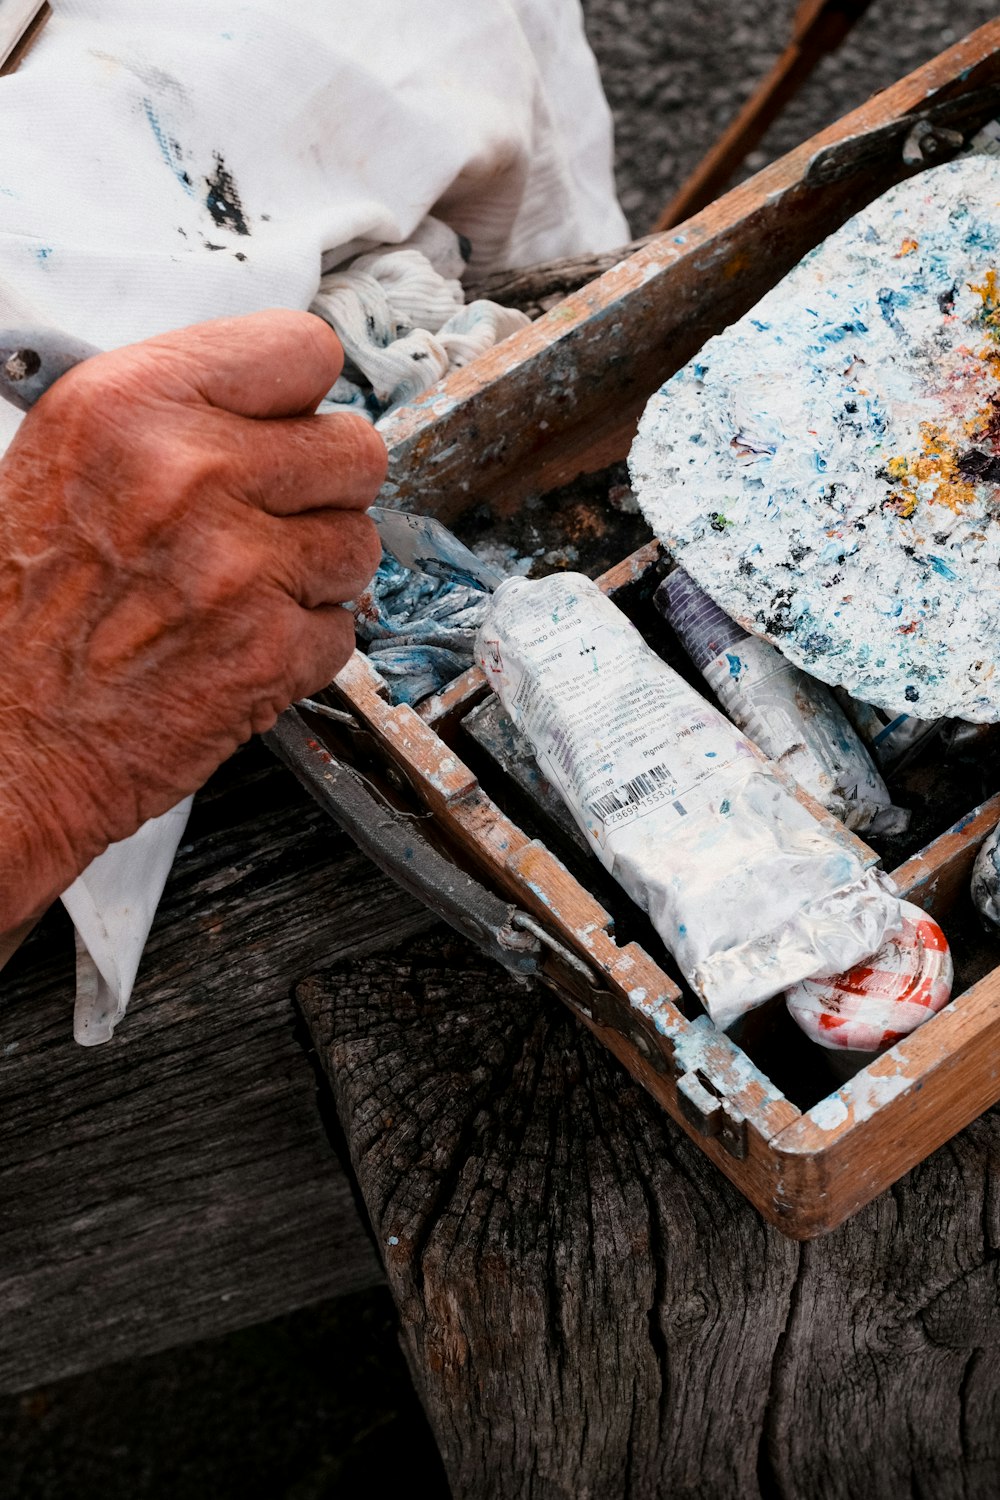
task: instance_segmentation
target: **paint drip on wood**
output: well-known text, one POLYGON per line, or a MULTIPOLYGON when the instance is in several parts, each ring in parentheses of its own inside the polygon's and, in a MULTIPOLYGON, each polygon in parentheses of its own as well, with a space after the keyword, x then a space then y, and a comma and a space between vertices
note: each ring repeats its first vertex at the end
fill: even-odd
POLYGON ((813 251, 743 318, 705 346, 648 404, 630 459, 633 484, 648 521, 703 589, 743 627, 772 641, 797 666, 891 713, 985 721, 1000 720, 1000 233, 1000 160, 978 155, 941 165, 893 188, 813 251))

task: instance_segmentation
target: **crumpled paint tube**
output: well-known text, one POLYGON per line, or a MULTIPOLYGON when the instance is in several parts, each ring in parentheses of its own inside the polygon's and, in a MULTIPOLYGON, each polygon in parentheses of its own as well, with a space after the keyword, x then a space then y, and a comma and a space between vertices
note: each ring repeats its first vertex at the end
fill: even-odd
POLYGON ((953 980, 953 965, 947 941, 941 927, 918 906, 904 901, 902 929, 891 934, 874 954, 845 973, 826 979, 807 978, 786 992, 785 1001, 791 1016, 812 1040, 840 1057, 846 1066, 838 1071, 848 1074, 858 1070, 922 1024, 949 1002, 953 980))
POLYGON ((413 239, 402 246, 383 246, 323 275, 310 310, 332 325, 345 350, 345 372, 327 394, 321 410, 347 407, 375 421, 416 397, 450 371, 463 365, 531 321, 523 312, 481 300, 466 305, 458 277, 464 267, 459 238, 443 224, 429 217, 413 239))
POLYGON ((857 853, 833 839, 737 729, 651 650, 621 611, 585 575, 565 573, 537 581, 511 579, 498 589, 476 643, 479 662, 513 722, 531 739, 540 768, 557 787, 600 860, 644 911, 718 1026, 726 1027, 755 1005, 810 975, 839 973, 874 951, 901 920, 899 899, 887 878, 864 867, 857 853))
POLYGON ((1000 929, 1000 824, 990 834, 981 847, 974 865, 971 881, 971 895, 974 904, 988 930, 996 932, 1000 929))
POLYGON ((782 766, 800 786, 849 827, 860 832, 901 833, 909 823, 909 813, 892 805, 888 790, 857 735, 828 688, 792 664, 771 643, 754 636, 737 624, 680 568, 673 569, 653 599, 730 718, 774 762, 782 766))
POLYGON ((355 603, 355 627, 374 665, 387 682, 393 702, 415 704, 435 692, 472 665, 476 633, 489 607, 489 596, 480 589, 408 569, 386 553, 373 580, 355 603))
POLYGON ((999 725, 995 724, 975 724, 956 719, 947 720, 941 734, 941 753, 945 758, 980 753, 987 749, 997 737, 999 725))
POLYGON ((901 769, 911 758, 934 742, 937 754, 944 759, 982 752, 996 735, 999 727, 995 724, 976 724, 953 718, 923 720, 907 714, 894 714, 854 699, 841 688, 835 692, 851 722, 881 768, 887 772, 901 769))
POLYGON ((895 714, 854 698, 843 689, 835 689, 836 695, 849 719, 881 769, 887 772, 897 769, 908 759, 941 733, 948 724, 954 722, 943 718, 923 720, 909 714, 895 714))

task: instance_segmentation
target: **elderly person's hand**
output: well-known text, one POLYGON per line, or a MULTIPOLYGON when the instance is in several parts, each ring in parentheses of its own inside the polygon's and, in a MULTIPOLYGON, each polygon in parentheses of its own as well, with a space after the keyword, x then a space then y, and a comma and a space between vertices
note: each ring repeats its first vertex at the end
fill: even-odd
POLYGON ((271 726, 287 704, 327 683, 347 660, 353 642, 352 615, 340 606, 361 591, 380 560, 379 538, 365 512, 384 479, 386 456, 380 437, 358 416, 312 414, 342 366, 340 343, 323 321, 304 313, 274 311, 200 325, 94 358, 63 376, 26 417, 0 469, 0 934, 41 910, 102 850, 199 787, 240 742, 271 726))

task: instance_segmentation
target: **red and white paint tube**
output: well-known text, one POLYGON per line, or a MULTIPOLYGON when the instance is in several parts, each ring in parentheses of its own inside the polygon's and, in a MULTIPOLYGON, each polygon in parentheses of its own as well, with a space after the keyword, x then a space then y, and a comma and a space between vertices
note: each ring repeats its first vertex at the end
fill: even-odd
POLYGON ((650 649, 628 618, 585 575, 566 573, 535 581, 510 579, 497 590, 477 640, 477 658, 512 720, 532 744, 540 769, 557 788, 599 859, 650 920, 716 1024, 726 1028, 747 1011, 808 975, 839 973, 874 951, 901 922, 899 895, 888 880, 866 865, 853 841, 838 839, 811 814, 747 738, 650 649))
POLYGON ((848 1077, 907 1035, 941 1009, 950 999, 954 970, 948 943, 940 926, 920 908, 909 902, 902 902, 903 927, 890 934, 875 953, 845 972, 832 977, 804 979, 785 993, 786 1006, 794 1020, 811 1039, 829 1051, 837 1073, 848 1077))
POLYGON ((782 766, 800 786, 854 831, 897 834, 906 828, 910 814, 894 806, 881 775, 830 689, 787 660, 773 644, 753 635, 729 617, 681 568, 675 568, 659 588, 654 601, 728 715, 773 762, 782 766))

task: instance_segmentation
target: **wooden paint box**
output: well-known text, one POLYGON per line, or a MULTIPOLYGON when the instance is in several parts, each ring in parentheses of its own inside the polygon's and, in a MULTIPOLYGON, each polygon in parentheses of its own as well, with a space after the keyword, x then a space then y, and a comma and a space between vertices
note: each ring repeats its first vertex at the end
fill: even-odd
MULTIPOLYGON (((682 989, 661 947, 596 864, 582 861, 531 790, 531 769, 507 757, 481 674, 474 668, 417 710, 390 705, 384 684, 365 656, 356 653, 327 695, 334 719, 292 710, 271 739, 318 798, 344 821, 345 761, 378 790, 387 823, 400 811, 438 850, 441 899, 461 906, 467 873, 527 918, 508 930, 509 957, 516 963, 520 939, 535 944, 541 975, 771 1222, 798 1239, 830 1231, 1000 1098, 1000 944, 978 935, 968 906, 968 878, 978 847, 1000 816, 1000 762, 927 768, 908 791, 923 801, 921 848, 887 864, 904 893, 942 921, 955 953, 957 980, 951 1005, 839 1089, 808 1045, 768 1006, 748 1021, 738 1041, 717 1031, 682 989), (655 1020, 629 1003, 637 988, 655 999, 655 1020)), ((427 511, 458 527, 474 508, 512 519, 527 500, 625 457, 646 398, 711 336, 740 316, 808 250, 891 184, 947 157, 1000 110, 1000 22, 993 22, 683 224, 658 238, 392 418, 384 430, 392 457, 385 497, 404 508, 427 511)), ((642 616, 664 566, 661 550, 651 542, 603 573, 600 584, 633 617, 642 616)), ((398 871, 406 858, 405 837, 385 863, 398 871)), ((378 858, 378 829, 366 843, 378 858)))

